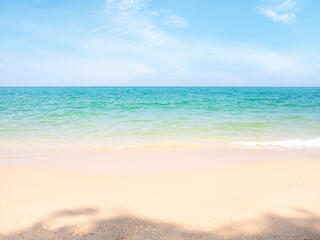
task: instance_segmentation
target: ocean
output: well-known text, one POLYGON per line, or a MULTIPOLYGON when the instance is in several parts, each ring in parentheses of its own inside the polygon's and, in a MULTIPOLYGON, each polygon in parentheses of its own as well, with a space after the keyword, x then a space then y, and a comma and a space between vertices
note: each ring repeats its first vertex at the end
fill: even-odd
POLYGON ((258 148, 270 147, 287 148, 320 148, 320 88, 296 87, 147 87, 0 87, 0 144, 29 143, 62 144, 87 144, 110 147, 176 146, 201 145, 213 147, 258 148))

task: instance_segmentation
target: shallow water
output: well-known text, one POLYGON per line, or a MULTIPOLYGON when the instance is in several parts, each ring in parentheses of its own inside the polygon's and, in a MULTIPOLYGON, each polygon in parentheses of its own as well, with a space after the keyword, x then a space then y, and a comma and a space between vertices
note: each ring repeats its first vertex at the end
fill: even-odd
POLYGON ((287 148, 300 148, 304 147, 315 148, 320 147, 320 88, 225 87, 1 87, 0 92, 0 142, 4 144, 20 142, 69 143, 87 143, 122 146, 131 145, 171 145, 198 144, 251 147, 258 146, 281 146, 287 148))

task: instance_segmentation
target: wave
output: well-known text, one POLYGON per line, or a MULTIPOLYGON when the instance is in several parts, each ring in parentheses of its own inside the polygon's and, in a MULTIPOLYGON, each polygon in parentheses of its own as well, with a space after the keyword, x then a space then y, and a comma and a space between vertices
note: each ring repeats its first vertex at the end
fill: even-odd
POLYGON ((241 142, 236 142, 233 144, 239 145, 245 147, 255 147, 260 148, 258 147, 267 148, 299 148, 297 149, 304 148, 311 148, 309 149, 316 148, 320 148, 320 136, 319 138, 305 139, 291 139, 287 140, 267 141, 261 141, 241 142))

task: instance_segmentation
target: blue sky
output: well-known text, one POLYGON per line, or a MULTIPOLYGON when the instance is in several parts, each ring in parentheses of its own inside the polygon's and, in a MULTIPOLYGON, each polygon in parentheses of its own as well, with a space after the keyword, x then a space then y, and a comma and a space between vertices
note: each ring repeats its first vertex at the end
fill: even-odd
POLYGON ((110 86, 131 86, 135 85, 154 86, 320 86, 320 13, 320 1, 314 0, 153 0, 0 0, 0 86, 71 86, 75 85, 110 86))

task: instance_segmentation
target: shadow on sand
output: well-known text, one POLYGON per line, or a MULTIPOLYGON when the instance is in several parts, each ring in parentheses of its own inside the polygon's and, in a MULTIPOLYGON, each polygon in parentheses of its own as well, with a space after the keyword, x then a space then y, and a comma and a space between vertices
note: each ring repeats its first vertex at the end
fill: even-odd
POLYGON ((84 239, 99 240, 99 239, 122 240, 126 239, 139 240, 155 239, 178 240, 196 239, 229 240, 257 240, 261 239, 268 240, 285 240, 289 239, 300 240, 320 240, 320 217, 310 212, 300 209, 295 209, 301 216, 294 218, 287 218, 273 214, 267 214, 257 222, 253 221, 233 226, 227 226, 209 231, 203 231, 189 230, 178 225, 170 223, 160 222, 156 222, 130 215, 124 215, 109 219, 96 219, 95 215, 98 213, 98 209, 88 208, 81 209, 65 210, 57 212, 43 219, 27 229, 12 233, 6 236, 0 235, 0 239, 6 240, 21 239, 40 239, 38 240, 65 239, 77 240, 84 239), (63 220, 71 219, 75 217, 81 217, 85 218, 90 217, 94 221, 83 222, 79 224, 66 224, 62 227, 52 228, 46 227, 52 223, 59 223, 63 220), (254 234, 249 234, 246 229, 247 225, 258 226, 259 232, 254 234))

